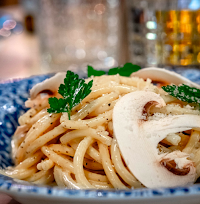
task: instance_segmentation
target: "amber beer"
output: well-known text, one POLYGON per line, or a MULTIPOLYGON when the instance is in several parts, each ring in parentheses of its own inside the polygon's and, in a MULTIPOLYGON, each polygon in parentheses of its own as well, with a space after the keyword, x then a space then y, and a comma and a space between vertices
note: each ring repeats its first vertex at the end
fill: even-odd
POLYGON ((158 28, 157 55, 159 60, 159 64, 177 66, 181 66, 200 65, 200 11, 182 10, 171 10, 167 11, 156 11, 156 15, 158 26, 158 28))

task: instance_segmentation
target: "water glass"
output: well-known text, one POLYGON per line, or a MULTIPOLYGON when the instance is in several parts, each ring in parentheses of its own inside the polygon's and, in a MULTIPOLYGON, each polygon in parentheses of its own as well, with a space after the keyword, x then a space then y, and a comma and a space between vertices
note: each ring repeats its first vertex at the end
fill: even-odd
POLYGON ((119 65, 121 34, 122 31, 120 20, 120 0, 75 0, 40 0, 38 3, 37 28, 38 35, 40 40, 41 54, 42 69, 49 72, 65 70, 70 69, 74 71, 85 71, 88 64, 93 66, 98 69, 107 69, 111 67, 119 65))

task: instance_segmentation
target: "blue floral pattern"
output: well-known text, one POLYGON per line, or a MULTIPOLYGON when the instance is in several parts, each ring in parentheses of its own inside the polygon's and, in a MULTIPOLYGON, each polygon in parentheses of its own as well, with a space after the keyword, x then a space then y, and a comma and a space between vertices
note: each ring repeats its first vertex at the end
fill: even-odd
MULTIPOLYGON (((49 195, 60 198, 87 199, 92 199, 96 198, 103 199, 121 199, 125 200, 134 199, 142 199, 160 197, 164 198, 174 196, 200 195, 200 184, 196 184, 192 186, 181 187, 173 188, 149 189, 144 188, 144 189, 116 190, 74 190, 61 188, 57 187, 41 186, 33 185, 27 182, 13 179, 0 174, 0 191, 7 192, 16 192, 24 194, 34 194, 37 196, 47 196, 49 195)), ((36 76, 29 78, 5 83, 0 85, 0 167, 4 168, 10 165, 12 165, 11 154, 10 155, 11 149, 10 144, 11 138, 18 124, 17 120, 19 116, 27 110, 24 103, 29 96, 29 91, 33 85, 47 78, 49 75, 45 75, 41 76, 36 76)), ((194 69, 175 69, 175 71, 195 82, 200 84, 200 70, 194 69)))
POLYGON ((26 79, 18 80, 9 83, 9 82, 2 84, 0 84, 0 167, 4 168, 7 166, 12 165, 12 162, 10 154, 11 150, 10 142, 15 130, 18 125, 18 120, 19 116, 23 114, 27 109, 24 104, 27 99, 28 99, 29 95, 29 91, 33 85, 42 81, 48 77, 47 75, 43 76, 37 76, 26 79))

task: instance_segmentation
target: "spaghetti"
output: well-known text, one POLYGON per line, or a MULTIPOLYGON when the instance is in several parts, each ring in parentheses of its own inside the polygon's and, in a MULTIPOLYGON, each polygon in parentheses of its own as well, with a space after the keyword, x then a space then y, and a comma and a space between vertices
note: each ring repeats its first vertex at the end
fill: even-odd
MULTIPOLYGON (((122 157, 116 141, 113 136, 112 115, 113 108, 118 100, 124 95, 128 93, 140 90, 146 90, 154 92, 161 95, 167 104, 164 108, 157 108, 153 106, 148 110, 148 117, 155 117, 160 114, 178 114, 200 114, 198 110, 168 95, 160 88, 152 84, 150 79, 146 80, 135 77, 108 76, 93 77, 93 82, 92 91, 82 102, 72 109, 70 121, 67 113, 51 114, 47 113, 48 103, 48 96, 41 98, 40 94, 34 99, 30 99, 25 103, 31 109, 19 118, 19 126, 14 135, 12 141, 12 155, 15 163, 15 167, 11 167, 4 172, 14 178, 21 179, 38 184, 44 185, 56 185, 76 189, 89 188, 108 189, 113 188, 118 189, 139 188, 143 186, 128 169, 122 157)), ((186 153, 196 155, 191 158, 197 167, 197 179, 200 175, 200 145, 199 140, 200 136, 200 132, 192 130, 185 133, 179 133, 173 136, 178 142, 174 144, 170 138, 166 138, 159 144, 158 149, 160 153, 170 152, 176 150, 180 150, 186 153)))

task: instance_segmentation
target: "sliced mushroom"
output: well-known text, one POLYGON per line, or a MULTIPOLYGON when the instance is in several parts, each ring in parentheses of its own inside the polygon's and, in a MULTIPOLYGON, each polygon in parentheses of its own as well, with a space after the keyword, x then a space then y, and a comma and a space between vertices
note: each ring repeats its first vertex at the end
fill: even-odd
POLYGON ((60 85, 60 84, 64 82, 64 78, 66 77, 66 73, 65 72, 61 72, 59 73, 58 73, 52 77, 45 80, 39 83, 34 86, 33 87, 30 91, 30 95, 31 99, 33 99, 40 93, 44 93, 45 91, 45 93, 49 92, 52 93, 57 92, 60 85))
POLYGON ((170 84, 172 83, 176 85, 183 84, 183 83, 190 86, 198 88, 200 88, 200 85, 197 84, 182 76, 172 71, 167 70, 163 68, 160 68, 153 67, 149 68, 145 68, 133 73, 131 76, 138 77, 145 79, 150 78, 152 81, 159 82, 162 84, 170 84))
POLYGON ((116 138, 122 155, 128 167, 135 177, 144 185, 149 188, 160 187, 169 187, 180 186, 194 183, 196 174, 196 169, 193 163, 189 158, 189 155, 179 151, 172 152, 159 155, 157 147, 159 142, 165 138, 168 134, 180 132, 191 129, 195 129, 200 130, 200 116, 194 115, 179 115, 167 116, 158 120, 148 120, 144 114, 144 107, 150 102, 156 104, 157 107, 165 106, 164 100, 157 94, 153 92, 143 91, 138 91, 127 94, 120 99, 115 106, 113 112, 113 127, 114 135, 116 138))

